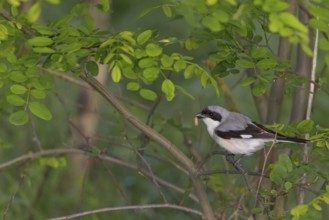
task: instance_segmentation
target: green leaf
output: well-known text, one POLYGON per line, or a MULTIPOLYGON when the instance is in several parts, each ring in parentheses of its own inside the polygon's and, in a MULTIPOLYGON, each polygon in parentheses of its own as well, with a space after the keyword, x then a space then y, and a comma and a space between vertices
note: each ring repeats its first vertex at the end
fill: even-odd
POLYGON ((301 22, 292 14, 287 12, 282 12, 284 13, 280 13, 279 16, 282 22, 283 22, 289 26, 298 30, 304 33, 307 33, 308 31, 307 27, 301 22))
POLYGON ((277 62, 275 59, 268 58, 264 58, 266 59, 263 59, 259 61, 256 63, 256 67, 262 70, 265 70, 272 69, 276 66, 277 62))
POLYGON ((209 29, 214 32, 218 32, 224 29, 224 26, 220 24, 220 23, 217 19, 212 16, 207 16, 202 19, 202 24, 209 29))
POLYGON ((7 68, 8 69, 6 64, 4 63, 0 63, 0 73, 7 72, 7 68))
POLYGON ((157 99, 157 94, 151 90, 147 89, 141 89, 139 92, 139 93, 144 99, 148 100, 153 101, 157 99))
POLYGON ((254 59, 264 58, 266 54, 267 55, 269 52, 269 50, 267 48, 263 47, 253 47, 251 51, 251 57, 254 59))
POLYGON ((39 36, 37 37, 32 38, 28 40, 27 39, 27 43, 31 46, 41 47, 48 46, 54 43, 54 42, 51 38, 47 37, 43 37, 39 36))
POLYGON ((308 205, 304 204, 300 204, 302 205, 299 205, 290 210, 291 215, 296 216, 301 216, 306 214, 308 210, 308 205))
POLYGON ((145 50, 147 55, 151 57, 155 57, 161 55, 162 51, 162 48, 158 45, 154 43, 150 43, 146 46, 145 50))
POLYGON ((172 66, 173 62, 173 58, 165 54, 164 53, 161 57, 161 63, 164 68, 170 68, 172 66))
POLYGON ((156 67, 148 67, 150 68, 145 68, 143 72, 143 76, 145 79, 153 81, 154 80, 157 78, 160 71, 160 68, 156 67))
POLYGON ((171 80, 167 79, 165 79, 162 83, 161 89, 162 91, 166 96, 167 101, 171 101, 174 98, 175 94, 175 87, 171 80))
POLYGON ((57 48, 58 48, 60 52, 65 53, 72 53, 78 51, 82 46, 81 42, 72 42, 74 43, 66 44, 62 44, 57 46, 57 48))
POLYGON ((46 35, 51 36, 49 35, 54 35, 55 33, 51 28, 45 25, 35 23, 31 25, 33 29, 37 30, 36 31, 42 35, 46 35))
POLYGON ((236 61, 236 65, 237 64, 242 68, 253 68, 255 67, 253 63, 244 59, 240 59, 236 61))
POLYGON ((328 40, 324 38, 320 38, 319 41, 319 48, 323 50, 328 51, 329 49, 329 41, 328 40))
POLYGON ((124 61, 128 64, 133 64, 133 63, 129 56, 126 55, 122 53, 119 54, 119 55, 122 59, 124 61))
POLYGON ((33 5, 32 6, 28 12, 27 15, 28 20, 33 23, 34 22, 38 19, 41 13, 41 3, 42 2, 38 1, 33 5))
POLYGON ((258 96, 259 96, 263 95, 266 91, 266 87, 264 83, 261 82, 259 83, 254 87, 253 87, 252 91, 253 95, 258 96))
POLYGON ((174 65, 174 69, 177 73, 178 72, 186 68, 186 63, 183 59, 179 59, 181 60, 176 61, 174 65))
POLYGON ((23 98, 17 95, 8 95, 6 98, 7 102, 11 104, 11 105, 18 106, 24 106, 26 102, 23 98))
POLYGON ((134 55, 136 59, 141 59, 142 57, 146 57, 147 55, 145 51, 146 50, 138 49, 140 48, 136 49, 134 52, 134 55))
POLYGON ((326 32, 328 31, 328 27, 327 23, 321 20, 320 20, 313 18, 309 20, 309 25, 314 28, 319 29, 319 31, 326 32))
POLYGON ((56 5, 60 4, 60 0, 46 0, 47 2, 51 4, 56 5))
POLYGON ((202 72, 201 79, 201 84, 204 89, 206 86, 207 86, 209 77, 207 73, 205 71, 203 74, 202 72))
POLYGON ((318 200, 313 200, 312 203, 312 205, 314 208, 315 209, 318 211, 321 211, 322 209, 322 208, 319 204, 320 201, 318 200))
POLYGON ((24 111, 19 111, 12 113, 9 117, 9 122, 14 125, 19 126, 24 125, 28 122, 29 118, 28 113, 24 111))
POLYGON ((46 85, 42 82, 41 83, 40 78, 33 78, 29 80, 31 81, 30 82, 33 87, 37 89, 42 90, 46 89, 46 85))
POLYGON ((133 79, 133 80, 138 78, 138 72, 134 71, 131 66, 124 66, 122 70, 123 75, 127 78, 129 79, 133 79))
POLYGON ((110 9, 110 0, 100 0, 99 2, 98 0, 98 5, 97 5, 100 10, 104 12, 108 12, 110 9))
POLYGON ((282 165, 277 163, 275 164, 274 164, 270 173, 270 180, 279 185, 282 184, 283 180, 283 178, 287 175, 287 171, 285 167, 282 165))
POLYGON ((15 94, 19 95, 24 94, 27 92, 27 88, 21 85, 15 84, 16 85, 12 85, 10 88, 10 91, 15 94))
POLYGON ((10 71, 9 77, 11 80, 19 83, 25 82, 27 79, 27 77, 20 71, 12 71, 11 73, 10 71))
POLYGON ((55 50, 51 48, 47 47, 36 47, 32 48, 33 51, 37 53, 43 53, 48 54, 55 53, 55 50))
POLYGON ((287 181, 286 183, 285 181, 284 187, 286 192, 288 192, 292 187, 292 183, 287 181))
POLYGON ((256 76, 250 76, 252 77, 248 77, 241 81, 240 84, 242 86, 248 86, 255 82, 257 78, 256 76))
POLYGON ((287 172, 291 172, 292 170, 292 162, 288 155, 284 154, 281 154, 279 157, 279 162, 284 168, 285 166, 285 168, 287 172))
POLYGON ((170 6, 166 5, 162 5, 162 10, 167 17, 172 17, 172 13, 173 14, 170 6))
POLYGON ((314 121, 312 120, 304 120, 300 121, 297 125, 297 128, 299 132, 303 134, 310 133, 312 130, 314 126, 314 121))
POLYGON ((51 113, 46 106, 41 103, 37 102, 30 102, 29 104, 29 108, 31 112, 31 113, 40 118, 44 120, 50 120, 52 119, 52 115, 51 113))
POLYGON ((116 54, 110 52, 110 53, 107 54, 103 60, 103 63, 106 64, 110 62, 114 57, 116 54))
POLYGON ((136 91, 140 89, 140 84, 136 82, 130 82, 126 85, 126 89, 132 91, 136 91))
POLYGON ((2 24, 0 24, 0 42, 2 40, 6 40, 8 37, 8 29, 2 24))
POLYGON ((97 76, 99 72, 99 69, 97 63, 93 61, 88 61, 87 63, 86 61, 85 67, 88 73, 89 73, 94 76, 97 76))
POLYGON ((137 36, 137 44, 140 45, 144 44, 146 42, 150 39, 152 35, 152 31, 151 30, 147 30, 143 32, 137 36))
POLYGON ((111 38, 108 39, 102 43, 101 44, 99 47, 100 48, 102 48, 110 45, 114 43, 115 41, 115 39, 111 38))
POLYGON ((124 32, 120 32, 119 35, 119 36, 128 42, 132 45, 135 45, 136 43, 135 39, 133 37, 134 33, 133 35, 133 32, 127 31, 122 31, 124 32))
POLYGON ((39 164, 42 166, 48 166, 54 168, 63 167, 67 165, 66 159, 63 157, 46 157, 48 158, 41 157, 43 158, 39 158, 39 164))
POLYGON ((44 99, 46 96, 46 94, 43 90, 33 89, 30 91, 31 96, 37 99, 44 99))
POLYGON ((285 27, 279 30, 279 34, 284 37, 289 37, 294 35, 294 30, 291 28, 285 27))
POLYGON ((199 47, 199 42, 197 40, 190 38, 188 38, 185 42, 185 47, 187 50, 191 50, 199 47))
POLYGON ((184 78, 187 79, 191 78, 193 75, 196 68, 194 65, 190 65, 185 69, 184 74, 184 78))
POLYGON ((118 64, 116 63, 112 69, 111 74, 111 75, 113 82, 118 83, 121 79, 121 74, 122 76, 121 71, 121 70, 118 64))
POLYGON ((275 33, 280 31, 284 26, 284 25, 277 14, 275 13, 271 13, 269 17, 270 21, 269 27, 270 31, 275 33))
POLYGON ((226 12, 223 10, 217 10, 212 13, 212 14, 219 22, 226 23, 230 20, 231 16, 226 12))
POLYGON ((145 59, 141 59, 138 63, 138 66, 141 68, 145 68, 150 67, 157 66, 157 62, 152 58, 143 58, 145 59))

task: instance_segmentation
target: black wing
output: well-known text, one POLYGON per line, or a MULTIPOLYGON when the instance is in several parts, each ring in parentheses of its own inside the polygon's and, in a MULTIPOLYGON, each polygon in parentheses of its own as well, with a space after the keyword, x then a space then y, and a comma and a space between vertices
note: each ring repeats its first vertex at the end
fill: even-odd
POLYGON ((259 123, 251 122, 253 123, 248 123, 245 129, 233 131, 234 130, 226 131, 222 131, 218 129, 215 130, 215 133, 220 137, 224 139, 229 139, 233 138, 244 139, 254 138, 259 139, 275 139, 283 141, 293 142, 302 143, 306 143, 307 141, 308 140, 298 138, 290 137, 285 136, 279 133, 273 132, 272 130, 268 129, 262 125, 258 124, 259 123))

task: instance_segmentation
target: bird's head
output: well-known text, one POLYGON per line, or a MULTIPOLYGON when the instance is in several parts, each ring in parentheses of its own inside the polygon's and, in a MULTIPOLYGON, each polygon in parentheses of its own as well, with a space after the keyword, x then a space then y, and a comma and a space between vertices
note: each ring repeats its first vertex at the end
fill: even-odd
POLYGON ((209 106, 205 108, 202 111, 194 116, 198 118, 198 119, 202 119, 205 124, 207 127, 208 131, 212 133, 215 128, 219 126, 221 122, 227 118, 230 112, 224 108, 223 108, 219 106, 209 106))

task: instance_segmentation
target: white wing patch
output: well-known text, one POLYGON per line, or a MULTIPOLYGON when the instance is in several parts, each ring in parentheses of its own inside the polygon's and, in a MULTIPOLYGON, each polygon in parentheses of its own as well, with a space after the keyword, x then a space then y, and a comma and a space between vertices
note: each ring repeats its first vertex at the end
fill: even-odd
POLYGON ((241 134, 240 137, 244 139, 248 139, 254 137, 252 135, 246 134, 241 134))

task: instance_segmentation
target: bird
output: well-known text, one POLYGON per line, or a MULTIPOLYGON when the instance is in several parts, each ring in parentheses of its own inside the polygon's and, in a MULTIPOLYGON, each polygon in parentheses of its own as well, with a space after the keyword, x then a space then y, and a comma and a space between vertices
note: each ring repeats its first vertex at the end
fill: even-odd
POLYGON ((308 142, 308 140, 294 137, 289 137, 273 131, 260 124, 254 122, 248 117, 242 114, 236 112, 232 112, 220 106, 208 106, 194 116, 202 120, 206 126, 209 134, 215 142, 231 154, 236 155, 250 155, 264 147, 266 142, 286 142, 304 144, 308 142))

